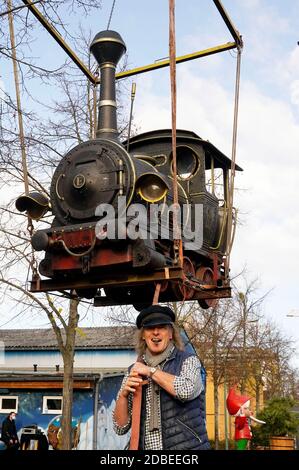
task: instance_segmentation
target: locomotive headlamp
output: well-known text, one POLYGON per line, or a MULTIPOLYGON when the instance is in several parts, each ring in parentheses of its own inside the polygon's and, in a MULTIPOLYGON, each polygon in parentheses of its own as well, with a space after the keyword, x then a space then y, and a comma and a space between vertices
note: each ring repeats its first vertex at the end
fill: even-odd
POLYGON ((163 199, 166 195, 169 189, 166 183, 161 177, 156 174, 144 174, 138 178, 136 184, 137 192, 144 200, 148 202, 153 203, 157 202, 163 199))
POLYGON ((18 198, 15 203, 16 209, 21 212, 25 212, 26 211, 29 216, 34 220, 39 220, 46 212, 50 210, 49 200, 47 196, 42 193, 36 191, 32 191, 27 195, 23 195, 18 198))

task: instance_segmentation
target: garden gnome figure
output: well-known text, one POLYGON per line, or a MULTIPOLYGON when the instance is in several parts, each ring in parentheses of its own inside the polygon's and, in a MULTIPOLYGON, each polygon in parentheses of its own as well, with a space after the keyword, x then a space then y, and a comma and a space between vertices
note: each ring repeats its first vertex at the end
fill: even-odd
POLYGON ((251 421, 261 424, 265 424, 265 422, 257 419, 253 415, 250 409, 250 397, 244 395, 240 395, 236 392, 235 388, 231 388, 227 397, 226 404, 227 402, 227 408, 230 415, 235 416, 235 432, 236 450, 246 450, 248 447, 248 442, 252 439, 251 425, 251 421))

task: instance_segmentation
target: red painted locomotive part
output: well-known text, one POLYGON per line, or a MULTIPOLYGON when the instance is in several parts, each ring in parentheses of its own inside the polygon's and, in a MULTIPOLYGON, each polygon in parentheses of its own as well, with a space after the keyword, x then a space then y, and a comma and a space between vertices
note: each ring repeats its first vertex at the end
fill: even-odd
MULTIPOLYGON (((89 263, 90 269, 94 268, 122 264, 131 263, 133 259, 132 252, 132 247, 133 246, 129 245, 125 248, 127 249, 115 251, 110 248, 106 248, 94 249, 91 257, 89 263)), ((68 271, 73 270, 82 270, 82 262, 81 258, 71 256, 67 254, 61 253, 53 253, 52 258, 52 267, 53 271, 68 270, 68 271)))
MULTIPOLYGON (((91 246, 94 242, 96 236, 95 231, 95 227, 90 227, 86 228, 82 228, 79 230, 71 230, 67 231, 63 230, 54 230, 52 234, 49 238, 49 245, 56 249, 56 243, 59 248, 59 252, 62 249, 59 244, 62 239, 65 243, 65 244, 69 249, 80 248, 85 248, 91 246)), ((100 240, 97 241, 100 242, 100 240)))
MULTIPOLYGON (((207 267, 199 267, 196 271, 196 278, 200 281, 206 282, 209 287, 214 284, 216 289, 217 288, 216 283, 214 280, 214 273, 212 269, 207 267)), ((204 296, 200 298, 199 297, 201 307, 204 308, 214 307, 216 305, 217 299, 204 296)), ((209 292, 209 290, 206 290, 205 293, 209 292)))
MULTIPOLYGON (((195 291, 191 286, 184 284, 184 282, 182 283, 176 282, 178 283, 172 283, 172 289, 174 294, 176 298, 176 300, 190 300, 193 298, 195 291)), ((195 269, 192 262, 189 258, 184 256, 183 259, 182 263, 183 267, 183 281, 190 278, 195 278, 195 269)))

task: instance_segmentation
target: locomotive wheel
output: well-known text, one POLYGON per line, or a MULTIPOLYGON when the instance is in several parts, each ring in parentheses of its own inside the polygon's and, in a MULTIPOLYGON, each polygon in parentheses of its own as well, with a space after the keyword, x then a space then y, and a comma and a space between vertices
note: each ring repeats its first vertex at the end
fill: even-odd
MULTIPOLYGON (((186 286, 179 282, 173 282, 172 285, 172 290, 175 295, 177 300, 191 300, 194 295, 194 289, 191 287, 186 286)), ((191 276, 195 278, 195 269, 193 264, 191 260, 187 257, 183 257, 183 271, 187 278, 191 276)))
MULTIPOLYGON (((196 278, 208 285, 216 285, 214 280, 213 277, 213 272, 211 268, 203 267, 198 267, 196 271, 196 278)), ((210 308, 215 307, 218 301, 217 299, 199 299, 198 302, 201 308, 206 309, 210 308)))

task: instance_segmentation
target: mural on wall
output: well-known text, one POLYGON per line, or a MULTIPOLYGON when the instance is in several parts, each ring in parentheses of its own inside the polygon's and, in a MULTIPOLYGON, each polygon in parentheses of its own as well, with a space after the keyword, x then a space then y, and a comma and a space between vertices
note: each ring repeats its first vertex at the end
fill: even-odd
MULTIPOLYGON (((125 448, 129 439, 129 433, 124 436, 118 436, 113 429, 113 420, 112 415, 115 405, 116 397, 120 387, 123 376, 115 376, 113 377, 107 377, 99 384, 99 396, 97 420, 97 450, 121 450, 125 448)), ((93 449, 93 428, 94 420, 92 414, 87 420, 81 423, 80 440, 78 446, 78 450, 93 449)))
POLYGON ((98 411, 97 447, 100 450, 120 450, 125 449, 130 437, 129 433, 123 436, 120 436, 115 433, 113 429, 113 420, 112 415, 115 405, 117 394, 120 388, 123 376, 117 376, 113 377, 108 377, 100 383, 99 396, 100 399, 98 411))
MULTIPOLYGON (((22 428, 27 426, 36 425, 48 438, 51 448, 55 448, 50 441, 48 436, 49 426, 53 433, 53 443, 55 442, 54 435, 56 435, 57 441, 56 448, 59 449, 59 443, 61 440, 61 436, 59 432, 60 428, 60 415, 43 413, 43 396, 62 396, 61 390, 49 390, 13 390, 10 394, 13 396, 18 396, 19 401, 16 422, 19 439, 21 436, 22 428)), ((93 391, 74 391, 73 412, 73 437, 74 444, 78 449, 80 440, 79 435, 86 426, 81 425, 85 423, 93 416, 93 391)), ((6 417, 8 413, 0 413, 0 426, 6 417)), ((91 446, 85 449, 91 449, 91 446)))
MULTIPOLYGON (((61 443, 61 435, 60 424, 61 414, 49 414, 43 413, 43 396, 62 396, 61 390, 26 390, 22 389, 10 391, 10 395, 18 397, 19 402, 16 423, 19 439, 21 436, 22 428, 27 426, 36 425, 47 437, 50 445, 49 450, 55 449, 59 450, 61 443)), ((113 412, 117 395, 122 381, 123 376, 116 376, 106 377, 100 382, 99 387, 97 422, 97 450, 120 450, 125 449, 130 437, 129 433, 123 436, 118 436, 113 429, 113 412)), ((93 449, 94 401, 94 395, 92 390, 74 391, 73 412, 73 418, 72 422, 73 430, 72 443, 74 449, 83 450, 88 450, 93 449)), ((0 413, 0 427, 2 422, 6 417, 8 413, 0 413)))
MULTIPOLYGON (((48 441, 54 450, 61 450, 62 446, 62 432, 61 425, 62 415, 58 415, 53 418, 50 422, 47 429, 47 435, 48 441)), ((80 419, 72 418, 72 437, 71 441, 72 449, 77 449, 79 444, 80 436, 80 427, 81 421, 80 419)))

